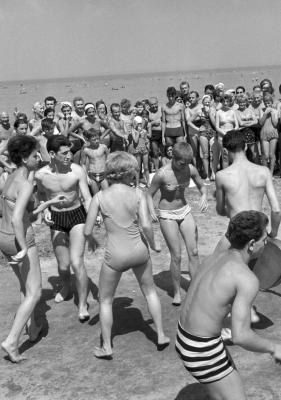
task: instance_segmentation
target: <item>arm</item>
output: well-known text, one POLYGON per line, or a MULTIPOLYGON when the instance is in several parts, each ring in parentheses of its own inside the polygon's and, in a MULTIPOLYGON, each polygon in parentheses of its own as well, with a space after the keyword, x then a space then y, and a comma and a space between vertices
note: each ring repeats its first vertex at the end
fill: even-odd
POLYGON ((41 203, 35 210, 33 210, 32 214, 35 215, 36 215, 43 211, 51 205, 59 204, 63 204, 64 200, 66 200, 66 197, 63 195, 57 195, 57 196, 51 199, 41 203))
POLYGON ((223 137, 225 134, 225 133, 220 127, 220 110, 216 113, 215 126, 216 132, 221 136, 223 137))
POLYGON ((267 116, 270 111, 270 109, 268 108, 263 112, 262 108, 261 110, 260 108, 260 114, 259 123, 262 127, 263 126, 267 118, 267 116))
POLYGON ((160 251, 160 248, 156 245, 151 221, 147 202, 145 195, 142 191, 139 191, 140 195, 140 200, 138 212, 140 225, 145 236, 151 248, 156 251, 160 251))
POLYGON ((216 187, 216 210, 219 215, 223 216, 227 216, 227 212, 225 202, 225 193, 223 187, 222 180, 220 172, 219 171, 216 175, 216 181, 215 179, 216 187))
POLYGON ((208 207, 207 194, 206 188, 199 174, 197 169, 192 165, 189 165, 191 177, 195 183, 201 195, 201 199, 199 207, 201 212, 203 212, 207 211, 208 207))
POLYGON ((275 346, 273 342, 260 336, 253 331, 250 326, 251 322, 250 315, 251 306, 259 290, 259 283, 257 278, 253 276, 249 277, 245 277, 245 274, 241 274, 238 279, 235 299, 232 308, 232 333, 233 343, 238 345, 250 351, 265 353, 270 353, 272 356, 275 352, 275 346))
POLYGON ((87 168, 87 165, 88 159, 87 150, 86 148, 83 148, 81 152, 81 157, 80 164, 87 175, 88 166, 87 168))
POLYGON ((162 184, 161 170, 160 170, 156 172, 153 178, 149 189, 147 193, 147 201, 148 209, 149 211, 153 221, 157 221, 158 219, 154 208, 153 197, 160 188, 162 184))
POLYGON ((17 258, 14 260, 20 262, 24 258, 27 253, 27 247, 25 234, 24 229, 23 218, 27 208, 28 202, 33 192, 33 184, 27 181, 25 181, 19 189, 15 206, 12 217, 12 224, 15 234, 17 240, 21 249, 21 250, 15 257, 17 258))
POLYGON ((86 222, 84 228, 84 234, 88 240, 89 237, 91 237, 95 222, 100 209, 99 202, 97 195, 95 195, 92 199, 89 207, 88 210, 86 222))
POLYGON ((272 109, 271 113, 271 117, 272 123, 275 129, 276 127, 277 129, 278 121, 278 114, 277 110, 272 109))
POLYGON ((166 123, 165 112, 163 108, 161 108, 161 112, 162 116, 161 119, 162 123, 161 121, 162 138, 162 143, 164 147, 165 145, 165 135, 166 123))
POLYGON ((270 172, 266 167, 266 175, 267 173, 265 192, 269 202, 271 209, 271 228, 270 237, 274 239, 277 235, 281 219, 281 215, 280 208, 275 189, 273 184, 272 177, 270 172))
POLYGON ((234 119, 235 126, 234 127, 235 130, 239 129, 239 124, 237 118, 237 113, 236 115, 235 111, 233 111, 234 119))
MULTIPOLYGON (((112 132, 123 139, 125 138, 124 136, 125 132, 123 129, 123 131, 117 128, 112 120, 109 121, 109 126, 112 132)), ((120 122, 122 122, 121 120, 120 122)))
POLYGON ((92 198, 90 193, 87 181, 86 173, 82 167, 77 165, 78 169, 79 182, 79 186, 80 192, 85 204, 86 211, 88 211, 91 201, 92 198))

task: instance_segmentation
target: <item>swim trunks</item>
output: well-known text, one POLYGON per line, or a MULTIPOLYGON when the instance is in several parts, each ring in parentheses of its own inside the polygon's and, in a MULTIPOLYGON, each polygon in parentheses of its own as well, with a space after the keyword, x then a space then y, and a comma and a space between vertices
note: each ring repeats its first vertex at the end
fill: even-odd
POLYGON ((206 384, 220 380, 227 376, 233 371, 235 367, 229 355, 221 337, 222 336, 210 337, 201 337, 190 334, 182 328, 179 321, 175 346, 178 353, 183 362, 185 367, 194 378, 201 383, 206 384))
POLYGON ((168 219, 172 220, 181 221, 191 212, 191 208, 189 204, 187 204, 180 209, 172 210, 159 209, 159 218, 164 219, 168 219))
POLYGON ((172 128, 166 127, 164 136, 167 137, 175 137, 184 136, 184 132, 182 127, 180 126, 181 127, 172 128))
POLYGON ((102 181, 106 179, 106 173, 104 172, 96 173, 92 172, 88 172, 88 177, 89 175, 90 180, 94 180, 97 184, 100 184, 102 181))
POLYGON ((82 205, 77 208, 71 210, 63 211, 58 211, 50 210, 51 214, 51 219, 54 223, 54 224, 50 226, 51 230, 61 231, 67 233, 69 233, 74 226, 81 224, 85 224, 86 218, 86 212, 83 206, 84 205, 82 205))
POLYGON ((162 134, 161 130, 152 130, 151 132, 151 136, 150 140, 153 141, 161 142, 162 144, 162 134))

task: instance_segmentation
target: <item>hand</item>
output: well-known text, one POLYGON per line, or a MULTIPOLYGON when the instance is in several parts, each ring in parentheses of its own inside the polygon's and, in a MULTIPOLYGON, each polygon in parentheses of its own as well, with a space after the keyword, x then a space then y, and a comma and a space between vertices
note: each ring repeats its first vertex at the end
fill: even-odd
POLYGON ((9 263, 9 264, 14 265, 18 264, 18 263, 22 262, 27 253, 27 248, 26 248, 24 249, 23 249, 16 254, 17 255, 11 256, 11 260, 12 259, 9 263))
POLYGON ((97 249, 99 245, 95 238, 91 235, 90 235, 88 236, 87 237, 88 247, 88 251, 93 253, 97 249))
POLYGON ((205 195, 204 194, 201 198, 199 205, 200 211, 202 212, 206 212, 208 208, 208 204, 207 199, 205 195))
POLYGON ((58 205, 63 206, 64 205, 64 201, 67 200, 66 196, 61 194, 60 194, 56 196, 50 200, 49 199, 49 204, 58 205))
POLYGON ((51 213, 49 209, 45 209, 43 213, 43 218, 45 223, 49 226, 53 225, 54 223, 51 219, 51 213))
POLYGON ((156 213, 154 209, 153 210, 149 210, 150 212, 151 217, 153 222, 158 222, 158 218, 156 213))

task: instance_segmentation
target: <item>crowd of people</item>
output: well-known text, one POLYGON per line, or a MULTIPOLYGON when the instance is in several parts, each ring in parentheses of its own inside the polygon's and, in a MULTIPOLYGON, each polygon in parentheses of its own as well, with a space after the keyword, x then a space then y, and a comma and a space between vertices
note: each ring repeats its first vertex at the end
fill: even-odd
POLYGON ((19 352, 20 333, 26 329, 30 341, 35 341, 43 330, 34 317, 34 309, 41 296, 41 278, 40 265, 31 218, 42 218, 50 228, 52 245, 57 262, 61 288, 55 295, 56 304, 65 301, 71 293, 70 266, 75 274, 78 297, 78 319, 82 323, 90 319, 87 301, 88 291, 88 278, 84 263, 85 244, 95 251, 94 225, 103 223, 107 234, 104 257, 99 280, 99 296, 102 343, 93 350, 96 358, 111 359, 113 355, 111 335, 113 322, 112 303, 117 286, 123 272, 132 268, 145 298, 157 332, 157 350, 164 350, 170 342, 163 329, 160 302, 153 280, 152 264, 149 248, 159 253, 160 247, 155 239, 151 221, 159 220, 161 231, 171 255, 170 266, 174 306, 182 306, 176 341, 176 348, 186 368, 198 381, 206 384, 213 399, 244 399, 245 395, 239 375, 222 339, 226 338, 251 351, 271 353, 277 361, 281 361, 281 345, 255 334, 250 325, 258 318, 252 304, 258 292, 259 281, 247 265, 252 255, 277 236, 281 218, 280 208, 273 184, 273 174, 281 169, 281 134, 280 130, 281 102, 274 99, 274 90, 269 79, 265 79, 248 94, 243 86, 226 90, 223 84, 207 85, 201 100, 197 91, 190 89, 188 82, 181 82, 179 90, 173 87, 167 89, 167 104, 160 106, 156 97, 136 102, 134 107, 128 99, 110 105, 110 118, 107 112, 107 106, 102 100, 85 103, 81 97, 75 97, 72 102, 62 101, 57 112, 57 100, 52 96, 45 97, 44 103, 34 103, 32 120, 16 109, 13 127, 6 112, 1 113, 0 146, 2 219, 0 229, 0 248, 19 280, 21 301, 8 336, 2 343, 2 348, 12 362, 17 363, 25 359, 19 352), (215 180, 217 213, 230 219, 228 229, 211 255, 200 264, 198 249, 198 232, 187 197, 191 178, 195 183, 201 198, 199 206, 202 213, 208 210, 207 185, 215 180), (188 254, 190 285, 183 303, 180 290, 181 262, 181 236, 188 254), (268 198, 271 209, 271 232, 267 232, 268 218, 261 212, 264 195, 268 198), (156 211, 153 197, 160 190, 159 204, 156 211), (230 317, 232 326, 225 332, 225 324, 230 317))

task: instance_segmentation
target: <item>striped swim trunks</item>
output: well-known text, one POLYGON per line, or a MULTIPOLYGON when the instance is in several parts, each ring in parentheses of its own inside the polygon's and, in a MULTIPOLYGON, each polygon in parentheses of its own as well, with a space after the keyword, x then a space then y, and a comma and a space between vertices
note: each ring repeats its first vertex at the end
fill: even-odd
POLYGON ((206 384, 220 380, 230 374, 235 368, 230 356, 228 353, 221 336, 211 337, 200 337, 192 335, 184 330, 179 322, 175 346, 178 353, 183 362, 185 367, 194 378, 201 383, 206 384))
POLYGON ((86 218, 86 212, 83 206, 84 205, 82 205, 77 208, 71 210, 63 211, 58 211, 50 210, 51 212, 51 220, 55 223, 49 227, 53 230, 60 231, 64 232, 69 233, 74 226, 80 224, 85 224, 86 218))

